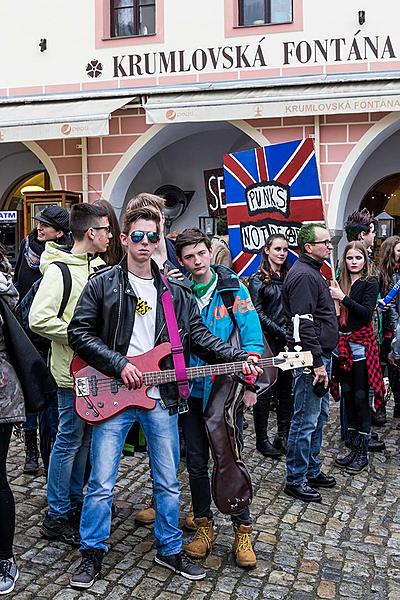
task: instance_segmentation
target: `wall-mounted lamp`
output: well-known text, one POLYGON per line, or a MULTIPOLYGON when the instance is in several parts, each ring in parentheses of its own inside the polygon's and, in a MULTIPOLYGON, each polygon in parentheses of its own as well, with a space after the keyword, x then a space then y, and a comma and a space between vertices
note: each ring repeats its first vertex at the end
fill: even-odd
POLYGON ((359 25, 363 25, 365 22, 365 12, 364 10, 360 10, 359 12, 358 10, 358 19, 359 25))
POLYGON ((43 52, 47 49, 47 39, 45 38, 41 38, 39 43, 40 51, 43 52))
POLYGON ((216 221, 217 220, 212 217, 208 215, 200 215, 199 218, 199 229, 204 233, 211 238, 215 235, 216 221))

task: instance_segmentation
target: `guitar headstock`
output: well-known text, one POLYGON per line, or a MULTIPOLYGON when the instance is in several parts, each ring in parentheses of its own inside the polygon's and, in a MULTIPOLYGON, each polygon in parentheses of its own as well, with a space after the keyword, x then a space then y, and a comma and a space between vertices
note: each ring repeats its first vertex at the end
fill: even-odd
POLYGON ((287 352, 283 351, 278 354, 273 360, 275 366, 284 371, 298 368, 309 367, 313 366, 313 357, 311 351, 287 352))

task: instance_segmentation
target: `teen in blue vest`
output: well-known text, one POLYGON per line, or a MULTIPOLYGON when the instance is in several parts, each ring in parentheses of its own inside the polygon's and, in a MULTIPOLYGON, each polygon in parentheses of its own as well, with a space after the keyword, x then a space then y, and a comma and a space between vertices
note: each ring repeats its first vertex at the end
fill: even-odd
MULTIPOLYGON (((207 236, 198 229, 187 229, 176 238, 176 252, 179 261, 190 275, 192 282, 192 288, 204 322, 213 334, 225 341, 230 341, 234 346, 235 328, 238 334, 238 343, 242 349, 249 353, 260 357, 263 352, 263 343, 261 325, 247 289, 232 270, 222 265, 211 266, 211 243, 207 236), (229 312, 227 306, 232 306, 229 312)), ((182 426, 186 444, 187 466, 191 491, 196 532, 193 540, 185 546, 185 552, 192 558, 204 558, 212 549, 214 538, 213 515, 211 509, 211 494, 208 471, 209 445, 203 415, 212 389, 212 378, 195 379, 188 403, 189 411, 182 416, 182 426)), ((232 517, 235 535, 233 548, 236 564, 242 567, 252 567, 256 565, 256 557, 251 544, 252 524, 249 508, 239 514, 232 517)), ((246 408, 256 404, 255 381, 251 376, 248 380, 249 388, 244 391, 243 402, 246 408)), ((191 355, 191 366, 198 366, 204 364, 198 357, 191 355)))

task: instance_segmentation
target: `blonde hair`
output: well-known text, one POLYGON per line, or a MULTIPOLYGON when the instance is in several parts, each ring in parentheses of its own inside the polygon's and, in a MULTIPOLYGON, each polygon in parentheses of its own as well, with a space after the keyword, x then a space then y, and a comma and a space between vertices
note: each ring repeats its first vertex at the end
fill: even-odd
POLYGON ((147 193, 140 193, 129 201, 126 210, 129 211, 133 209, 148 207, 151 207, 157 210, 162 214, 164 213, 165 204, 165 200, 161 197, 153 194, 147 193))

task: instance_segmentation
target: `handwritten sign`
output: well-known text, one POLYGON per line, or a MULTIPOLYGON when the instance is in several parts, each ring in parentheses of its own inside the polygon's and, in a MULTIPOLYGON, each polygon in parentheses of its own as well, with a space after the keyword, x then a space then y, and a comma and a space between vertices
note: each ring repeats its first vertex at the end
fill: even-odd
POLYGON ((233 267, 239 275, 248 276, 257 270, 260 260, 260 253, 269 235, 278 233, 288 238, 289 248, 289 264, 298 258, 297 237, 301 225, 306 222, 324 223, 324 218, 320 186, 313 142, 310 138, 224 155, 224 173, 230 249, 233 257, 233 267))

